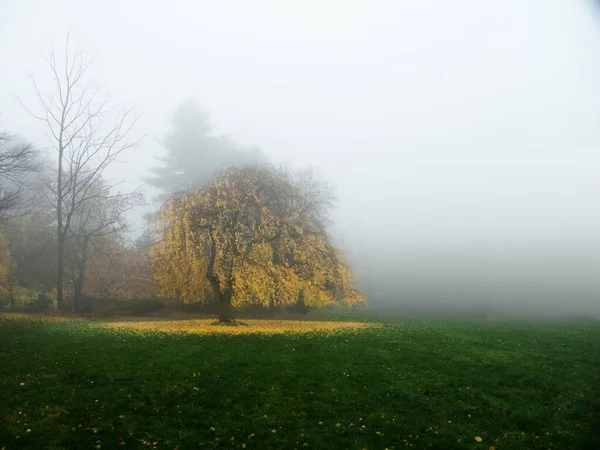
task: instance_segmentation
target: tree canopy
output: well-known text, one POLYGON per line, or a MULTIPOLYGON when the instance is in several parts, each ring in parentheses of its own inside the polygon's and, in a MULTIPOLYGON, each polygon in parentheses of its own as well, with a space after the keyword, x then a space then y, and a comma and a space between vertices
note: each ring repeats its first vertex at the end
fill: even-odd
POLYGON ((144 179, 148 184, 158 189, 163 193, 157 199, 163 201, 178 191, 193 188, 206 183, 216 172, 233 167, 241 167, 253 163, 264 162, 266 158, 257 147, 244 148, 239 145, 229 137, 216 134, 210 119, 210 114, 201 107, 195 100, 189 99, 178 106, 173 113, 171 120, 171 129, 161 141, 167 153, 161 159, 162 164, 151 169, 153 175, 144 179))
POLYGON ((309 172, 293 172, 268 166, 231 169, 218 173, 204 186, 177 195, 164 203, 160 217, 162 240, 152 248, 151 258, 161 294, 166 297, 180 298, 185 302, 204 301, 209 289, 220 308, 219 320, 226 321, 232 320, 232 307, 250 304, 290 306, 302 301, 306 306, 329 306, 340 302, 348 304, 362 303, 363 298, 353 287, 353 274, 344 255, 334 247, 327 232, 328 213, 334 199, 328 186, 320 182, 309 172))

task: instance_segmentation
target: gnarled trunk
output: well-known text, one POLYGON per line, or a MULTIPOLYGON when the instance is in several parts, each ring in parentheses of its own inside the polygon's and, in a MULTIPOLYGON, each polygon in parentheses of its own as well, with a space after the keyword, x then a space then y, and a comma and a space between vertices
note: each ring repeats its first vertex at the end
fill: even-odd
POLYGON ((232 289, 229 288, 224 291, 226 292, 221 292, 220 282, 217 276, 210 276, 208 278, 216 301, 219 306, 219 316, 218 318, 219 322, 229 322, 233 321, 232 294, 232 289))
POLYGON ((232 292, 232 288, 227 288, 225 292, 221 292, 220 284, 216 276, 209 279, 213 292, 215 299, 219 306, 219 314, 218 318, 219 322, 229 322, 233 321, 232 292))
POLYGON ((210 257, 206 273, 206 277, 210 283, 216 301, 219 305, 219 322, 229 322, 233 321, 232 295, 233 291, 233 284, 230 278, 227 288, 221 293, 221 284, 218 277, 215 273, 215 266, 217 253, 215 236, 212 230, 209 230, 211 241, 210 257))
POLYGON ((229 288, 225 293, 221 294, 220 299, 219 322, 229 322, 233 321, 233 315, 232 298, 231 291, 229 288))

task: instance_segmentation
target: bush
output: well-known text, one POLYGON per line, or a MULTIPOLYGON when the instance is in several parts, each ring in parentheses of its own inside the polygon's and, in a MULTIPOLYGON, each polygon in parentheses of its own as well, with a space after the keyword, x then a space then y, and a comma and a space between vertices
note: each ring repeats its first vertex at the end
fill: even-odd
POLYGON ((54 308, 54 300, 50 294, 44 291, 41 291, 37 289, 27 288, 17 286, 13 291, 15 307, 16 311, 40 312, 44 312, 54 308))
POLYGON ((39 292, 37 298, 37 306, 39 311, 45 311, 49 309, 53 306, 53 302, 54 303, 52 298, 48 293, 44 292, 39 292))

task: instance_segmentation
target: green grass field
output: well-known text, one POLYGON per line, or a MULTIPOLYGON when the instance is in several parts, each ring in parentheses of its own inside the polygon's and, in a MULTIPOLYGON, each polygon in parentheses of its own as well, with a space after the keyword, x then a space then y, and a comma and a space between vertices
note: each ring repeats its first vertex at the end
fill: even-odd
POLYGON ((188 332, 165 321, 164 331, 107 326, 100 321, 43 319, 0 315, 0 449, 87 448, 133 448, 184 449, 211 448, 280 449, 399 449, 403 448, 600 449, 600 325, 592 324, 495 323, 482 321, 401 320, 359 328, 326 326, 313 330, 282 331, 249 323, 248 333, 230 333, 224 328, 201 323, 203 332, 188 332))

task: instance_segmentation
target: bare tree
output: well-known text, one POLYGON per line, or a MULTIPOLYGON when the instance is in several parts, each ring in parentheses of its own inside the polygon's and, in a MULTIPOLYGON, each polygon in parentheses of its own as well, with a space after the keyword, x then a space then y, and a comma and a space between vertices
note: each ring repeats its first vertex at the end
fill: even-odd
POLYGON ((38 151, 32 144, 19 142, 14 136, 6 132, 0 132, 0 218, 4 218, 21 203, 24 191, 27 186, 27 175, 33 172, 39 172, 41 168, 38 151))
POLYGON ((86 266, 90 252, 106 254, 99 243, 109 237, 119 236, 127 230, 128 226, 125 215, 129 211, 135 207, 144 203, 144 195, 138 191, 122 194, 114 194, 110 192, 111 184, 99 179, 95 185, 91 186, 94 195, 90 195, 81 205, 71 220, 71 226, 67 238, 72 242, 74 266, 71 271, 74 289, 73 306, 74 311, 80 311, 82 306, 82 297, 86 266))
POLYGON ((48 183, 56 211, 57 229, 57 297, 59 310, 63 308, 63 296, 65 243, 71 232, 72 221, 85 204, 95 199, 108 198, 116 183, 103 182, 100 192, 93 187, 99 184, 106 169, 125 151, 136 146, 141 139, 130 140, 128 137, 137 120, 130 109, 113 115, 107 107, 105 100, 100 100, 100 90, 90 82, 84 80, 94 60, 88 56, 80 46, 71 51, 68 35, 62 60, 57 59, 54 48, 45 59, 55 86, 49 94, 44 94, 32 78, 34 90, 38 103, 38 113, 23 105, 32 116, 45 123, 50 141, 56 151, 57 165, 54 179, 48 183))

